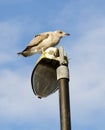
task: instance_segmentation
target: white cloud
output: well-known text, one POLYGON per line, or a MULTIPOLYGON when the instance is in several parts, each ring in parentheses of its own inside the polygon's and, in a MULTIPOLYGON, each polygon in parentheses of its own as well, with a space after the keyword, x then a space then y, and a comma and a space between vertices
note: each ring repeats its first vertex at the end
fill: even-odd
POLYGON ((0 47, 1 51, 0 52, 0 64, 2 64, 6 63, 10 61, 13 61, 13 54, 15 53, 16 49, 16 45, 20 38, 21 30, 20 26, 18 26, 20 25, 11 21, 7 21, 9 22, 0 22, 0 35, 1 33, 0 38, 0 44, 1 42, 0 47))
POLYGON ((0 84, 1 82, 0 89, 1 89, 0 94, 0 106, 1 110, 0 113, 0 117, 3 117, 1 121, 8 121, 8 122, 12 120, 16 121, 18 120, 22 122, 31 120, 32 122, 31 118, 35 118, 36 120, 41 118, 45 118, 48 119, 49 117, 48 113, 49 115, 51 112, 51 118, 56 118, 53 113, 57 113, 58 110, 53 102, 54 98, 56 101, 56 97, 53 98, 51 95, 47 100, 43 99, 41 100, 34 96, 31 86, 31 74, 30 69, 32 69, 30 63, 28 65, 25 58, 15 56, 20 45, 23 46, 22 44, 17 44, 21 41, 22 43, 21 36, 27 30, 26 36, 27 35, 34 30, 35 32, 41 27, 36 25, 38 25, 38 24, 30 20, 28 20, 26 24, 23 25, 19 21, 13 20, 6 22, 1 22, 0 25, 1 34, 0 43, 1 41, 0 47, 2 51, 0 53, 0 62, 1 67, 0 76, 0 84), (28 27, 27 24, 32 24, 30 25, 32 26, 28 27), (52 102, 48 103, 49 99, 52 102), (36 30, 35 31, 35 26, 36 26, 36 30))
POLYGON ((70 2, 70 4, 65 5, 64 9, 60 12, 56 19, 55 23, 59 26, 60 25, 61 27, 66 29, 71 34, 70 38, 64 40, 61 43, 64 47, 70 60, 69 66, 70 70, 70 82, 71 104, 71 113, 73 126, 74 130, 76 126, 86 126, 92 126, 92 124, 98 127, 99 126, 105 127, 103 120, 104 120, 105 116, 104 109, 105 111, 104 97, 105 99, 105 80, 104 76, 105 72, 104 66, 105 68, 105 60, 104 56, 105 50, 105 18, 103 17, 103 13, 101 9, 97 9, 97 5, 93 5, 88 3, 88 5, 76 1, 74 2, 70 2))
MULTIPOLYGON (((86 9, 85 10, 86 13, 82 13, 80 17, 78 18, 75 11, 74 6, 73 6, 71 11, 71 6, 68 4, 60 13, 62 14, 56 17, 56 21, 57 25, 61 26, 68 30, 71 34, 71 38, 64 47, 68 54, 68 57, 71 58, 70 63, 70 76, 71 82, 70 80, 71 103, 72 120, 74 124, 86 124, 84 123, 90 124, 99 121, 97 114, 98 113, 101 115, 99 120, 105 118, 104 109, 105 109, 104 100, 105 86, 104 88, 105 83, 104 76, 105 72, 104 68, 105 64, 105 60, 104 56, 105 50, 105 43, 104 45, 105 38, 104 33, 105 35, 105 20, 102 16, 98 17, 96 15, 92 18, 93 15, 91 11, 86 9), (85 20, 81 17, 86 14, 85 20), (73 35, 78 34, 78 37, 73 35), (89 20, 89 22, 86 18, 86 16, 89 20), (91 18, 88 16, 91 15, 91 18)), ((32 120, 34 117, 34 120, 43 120, 52 118, 55 119, 59 118, 59 114, 58 97, 57 93, 47 98, 41 100, 36 98, 33 93, 31 88, 30 79, 30 63, 28 64, 23 61, 20 63, 22 66, 21 68, 14 68, 16 69, 8 68, 3 68, 0 74, 0 89, 1 87, 0 96, 0 117, 2 117, 6 120, 21 120, 21 122, 32 120), (22 71, 22 67, 24 68, 22 71)), ((21 34, 26 33, 24 36, 28 36, 29 32, 39 31, 40 25, 30 20, 24 25, 18 24, 15 25, 15 22, 11 23, 1 23, 0 26, 0 32, 2 35, 0 42, 1 42, 0 47, 2 50, 0 58, 0 62, 7 63, 6 61, 14 61, 10 64, 15 64, 14 62, 16 57, 12 56, 17 50, 21 45, 16 43, 20 41, 21 34), (15 50, 14 52, 10 51, 11 47, 15 50), (4 49, 4 43, 7 45, 4 49), (26 30, 24 27, 27 25, 26 30), (28 27, 29 24, 32 27, 28 27), (7 55, 6 52, 9 52, 7 55)), ((25 37, 24 42, 28 41, 25 37)))
POLYGON ((5 63, 16 61, 17 56, 17 52, 22 50, 28 43, 34 35, 34 34, 40 27, 40 25, 35 22, 34 22, 28 18, 24 18, 24 20, 28 21, 24 23, 20 21, 19 20, 19 19, 23 20, 22 18, 18 18, 18 20, 16 19, 12 19, 8 21, 4 21, 0 22, 0 44, 1 42, 0 47, 1 51, 0 52, 0 62, 1 66, 3 64, 7 64, 5 63), (24 40, 21 38, 25 37, 24 40), (30 27, 28 26, 29 24, 30 26, 30 27), (21 47, 23 48, 20 48, 21 47))
POLYGON ((27 67, 25 68, 24 66, 24 72, 20 67, 20 72, 19 70, 15 71, 11 70, 4 70, 0 72, 0 81, 1 85, 0 90, 1 88, 0 95, 0 109, 1 107, 0 113, 0 117, 3 117, 3 120, 6 121, 10 122, 14 120, 14 122, 18 120, 20 122, 32 122, 33 119, 37 121, 46 120, 44 119, 48 120, 50 118, 55 119, 59 118, 58 111, 59 110, 58 103, 57 98, 58 100, 57 94, 54 95, 44 99, 38 99, 34 94, 31 87, 31 80, 30 75, 27 69, 27 67), (54 114, 55 113, 57 114, 54 114))
MULTIPOLYGON (((104 76, 105 72, 104 68, 105 64, 104 56, 105 48, 105 43, 104 45, 105 38, 104 33, 105 35, 105 25, 100 23, 104 23, 103 22, 99 20, 100 27, 92 28, 85 33, 77 40, 72 43, 73 44, 71 52, 67 49, 69 53, 69 57, 70 56, 70 52, 72 57, 70 62, 71 78, 71 91, 72 107, 73 115, 72 113, 73 119, 78 124, 82 124, 86 123, 88 124, 95 123, 99 120, 103 120, 103 119, 105 116, 104 112, 102 115, 102 112, 105 108, 104 100, 105 96, 104 94, 105 90, 105 86, 104 88, 105 83, 104 76), (98 119, 97 112, 101 115, 100 119, 98 119)), ((105 22, 105 19, 102 20, 105 22)))
POLYGON ((5 50, 11 47, 10 46, 12 47, 10 48, 15 47, 12 45, 15 45, 20 36, 19 33, 20 35, 21 29, 18 23, 15 23, 11 21, 2 21, 4 22, 0 22, 0 32, 1 36, 0 34, 0 40, 1 44, 0 45, 0 49, 2 46, 2 49, 6 49, 5 50))

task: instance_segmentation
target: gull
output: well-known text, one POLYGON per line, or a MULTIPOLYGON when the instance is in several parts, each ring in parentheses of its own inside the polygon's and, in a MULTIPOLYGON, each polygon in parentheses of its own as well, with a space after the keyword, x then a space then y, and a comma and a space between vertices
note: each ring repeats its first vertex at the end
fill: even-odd
POLYGON ((71 34, 67 33, 66 33, 60 30, 58 30, 51 32, 47 32, 41 33, 37 35, 36 34, 34 38, 33 38, 22 52, 16 53, 19 55, 23 55, 21 56, 27 57, 37 53, 43 53, 47 48, 52 47, 53 47, 59 43, 61 38, 65 36, 69 36, 71 34))

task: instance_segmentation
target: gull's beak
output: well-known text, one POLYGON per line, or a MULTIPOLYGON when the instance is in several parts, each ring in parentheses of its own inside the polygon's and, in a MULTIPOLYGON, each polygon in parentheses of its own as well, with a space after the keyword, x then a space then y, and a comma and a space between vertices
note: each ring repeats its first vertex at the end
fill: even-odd
POLYGON ((70 34, 65 32, 64 31, 63 36, 69 36, 70 34))
POLYGON ((65 36, 69 36, 70 34, 69 33, 65 33, 65 36))

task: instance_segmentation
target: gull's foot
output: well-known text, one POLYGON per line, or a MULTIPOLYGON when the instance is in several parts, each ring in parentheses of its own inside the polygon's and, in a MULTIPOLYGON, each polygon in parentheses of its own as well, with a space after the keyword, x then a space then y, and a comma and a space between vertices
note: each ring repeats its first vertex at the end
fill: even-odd
POLYGON ((42 54, 45 58, 46 56, 46 52, 44 51, 43 50, 42 54))

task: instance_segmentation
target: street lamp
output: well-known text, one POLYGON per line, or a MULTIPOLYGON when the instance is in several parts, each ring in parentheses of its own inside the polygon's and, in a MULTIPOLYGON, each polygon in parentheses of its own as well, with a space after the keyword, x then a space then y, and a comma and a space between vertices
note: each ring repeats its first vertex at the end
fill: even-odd
POLYGON ((32 73, 31 80, 32 87, 34 94, 40 98, 46 97, 53 93, 58 89, 59 89, 59 96, 60 114, 60 118, 61 130, 71 130, 70 110, 69 91, 69 77, 68 62, 67 57, 65 53, 63 48, 61 47, 57 48, 51 47, 52 48, 48 48, 41 56, 37 62, 34 68, 32 73))

